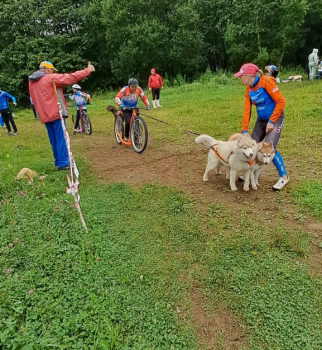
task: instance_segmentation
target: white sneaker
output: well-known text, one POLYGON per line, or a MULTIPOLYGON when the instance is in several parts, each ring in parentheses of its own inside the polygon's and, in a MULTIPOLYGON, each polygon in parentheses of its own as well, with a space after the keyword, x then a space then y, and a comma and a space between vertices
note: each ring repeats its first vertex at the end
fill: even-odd
POLYGON ((274 184, 272 188, 274 191, 278 191, 282 189, 289 181, 289 177, 286 178, 288 179, 279 178, 279 180, 274 184))

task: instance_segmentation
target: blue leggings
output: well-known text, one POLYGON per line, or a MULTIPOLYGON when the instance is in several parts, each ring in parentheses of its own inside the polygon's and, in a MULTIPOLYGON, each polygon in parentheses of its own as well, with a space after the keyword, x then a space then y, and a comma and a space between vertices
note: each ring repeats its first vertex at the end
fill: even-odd
POLYGON ((279 174, 279 177, 283 177, 287 175, 283 161, 282 157, 276 149, 280 136, 283 127, 284 117, 284 113, 282 112, 279 118, 276 122, 273 129, 266 136, 266 127, 269 120, 263 120, 257 119, 253 130, 252 137, 256 142, 262 142, 265 138, 265 142, 272 142, 276 152, 274 157, 273 162, 279 174))

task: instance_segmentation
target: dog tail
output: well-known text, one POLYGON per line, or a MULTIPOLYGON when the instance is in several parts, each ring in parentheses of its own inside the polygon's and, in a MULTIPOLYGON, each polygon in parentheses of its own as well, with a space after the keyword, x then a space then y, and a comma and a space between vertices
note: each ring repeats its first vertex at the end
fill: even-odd
POLYGON ((219 142, 218 141, 211 137, 207 135, 204 134, 199 136, 195 139, 195 142, 199 144, 203 144, 207 147, 209 148, 215 144, 219 142))

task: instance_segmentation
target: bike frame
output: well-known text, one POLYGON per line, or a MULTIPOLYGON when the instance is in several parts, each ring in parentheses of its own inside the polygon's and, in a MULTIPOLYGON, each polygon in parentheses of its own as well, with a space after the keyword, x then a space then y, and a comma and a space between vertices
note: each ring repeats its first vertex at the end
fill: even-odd
MULTIPOLYGON (((134 108, 123 108, 128 110, 132 109, 132 113, 130 121, 130 130, 133 123, 133 121, 136 115, 138 115, 137 110, 141 109, 137 107, 132 107, 134 108)), ((125 141, 125 139, 121 137, 121 136, 117 130, 117 134, 119 138, 119 139, 122 143, 122 145, 129 146, 131 146, 131 133, 130 131, 128 141, 125 141)), ((145 108, 140 108, 143 109, 145 108)))

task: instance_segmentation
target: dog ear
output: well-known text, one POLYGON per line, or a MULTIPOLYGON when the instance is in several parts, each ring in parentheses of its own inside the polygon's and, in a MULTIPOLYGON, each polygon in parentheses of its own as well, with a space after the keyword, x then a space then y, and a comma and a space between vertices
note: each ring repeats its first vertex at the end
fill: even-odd
POLYGON ((257 144, 257 148, 258 150, 262 148, 263 146, 263 140, 262 142, 258 142, 257 144))
POLYGON ((236 133, 232 135, 231 135, 228 140, 229 142, 232 141, 239 140, 242 135, 241 133, 236 133))
POLYGON ((271 141, 267 144, 272 147, 273 147, 273 141, 271 141))

